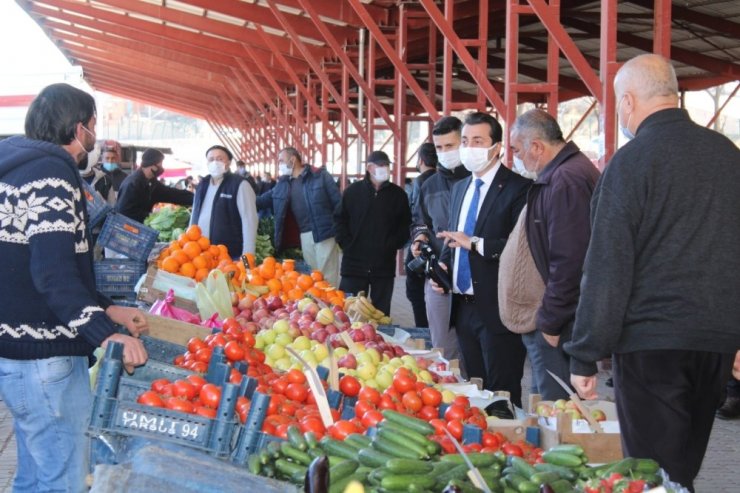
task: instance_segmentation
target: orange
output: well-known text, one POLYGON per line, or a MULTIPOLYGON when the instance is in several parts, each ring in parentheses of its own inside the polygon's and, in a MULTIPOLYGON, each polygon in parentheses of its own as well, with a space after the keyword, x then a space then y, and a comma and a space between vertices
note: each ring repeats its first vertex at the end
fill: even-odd
POLYGON ((315 287, 311 287, 306 291, 310 294, 317 298, 323 298, 324 296, 324 292, 319 289, 315 287))
POLYGON ((304 296, 304 291, 299 288, 294 288, 289 290, 287 294, 289 299, 295 301, 302 299, 304 296))
POLYGON ((186 242, 190 241, 185 234, 186 233, 181 233, 183 234, 179 235, 177 240, 180 245, 183 246, 186 242))
POLYGON ((295 281, 299 277, 300 273, 296 271, 292 270, 287 272, 283 275, 287 278, 295 281))
POLYGON ((276 294, 280 292, 282 288, 282 284, 279 280, 272 278, 274 279, 271 279, 267 280, 266 284, 270 290, 273 294, 276 294))
POLYGON ((197 239, 197 241, 201 248, 204 252, 209 250, 210 246, 211 246, 210 241, 207 237, 203 236, 201 236, 201 237, 197 239))
POLYGON ((157 260, 162 260, 170 255, 171 253, 170 249, 167 247, 168 248, 163 248, 157 258, 159 259, 157 260))
POLYGON ((275 258, 270 256, 267 256, 263 261, 263 265, 268 265, 275 266, 276 262, 275 258))
POLYGON ((320 289, 331 289, 331 285, 326 281, 321 281, 321 280, 314 283, 314 286, 320 289))
POLYGON ((187 254, 190 259, 193 259, 202 253, 202 250, 200 246, 197 241, 188 241, 183 247, 183 251, 187 254))
POLYGON ((204 254, 200 254, 194 258, 192 263, 197 268, 195 269, 200 269, 207 268, 210 262, 209 262, 207 258, 204 254))
POLYGON ((190 261, 190 257, 182 250, 178 250, 174 252, 172 256, 177 260, 179 264, 182 264, 190 261))
POLYGON ((265 279, 271 279, 275 277, 275 268, 274 264, 263 263, 259 268, 259 272, 261 277, 265 279))
POLYGON ((162 267, 166 272, 175 273, 179 272, 180 264, 176 258, 171 256, 166 258, 162 261, 162 267))
POLYGON ((226 246, 221 244, 220 243, 217 247, 219 252, 218 254, 220 255, 224 254, 228 255, 228 250, 226 246))
POLYGON ((173 240, 170 244, 169 247, 170 251, 174 252, 175 251, 179 250, 182 248, 180 244, 177 240, 173 240))
POLYGON ((220 251, 218 247, 218 245, 211 245, 209 248, 209 252, 213 257, 217 257, 219 255, 220 251))
POLYGON ((196 271, 195 277, 194 277, 197 282, 201 282, 207 277, 209 273, 209 269, 207 268, 201 268, 196 271))
POLYGON ((195 266, 190 262, 186 262, 180 266, 179 273, 184 276, 186 277, 193 278, 195 275, 197 270, 195 266))
POLYGON ((250 283, 257 286, 265 285, 265 281, 258 275, 252 275, 251 280, 250 278, 250 283))
POLYGON ((185 233, 184 233, 187 238, 192 241, 197 241, 200 237, 201 239, 202 233, 200 227, 196 224, 189 226, 188 228, 185 233))
POLYGON ((285 259, 282 264, 282 267, 284 271, 294 271, 295 269, 295 260, 293 259, 285 259))
POLYGON ((314 283, 313 278, 312 280, 310 276, 305 274, 302 274, 298 276, 297 281, 297 286, 304 290, 305 291, 312 287, 314 283))
POLYGON ((314 281, 322 281, 323 279, 323 274, 318 270, 313 270, 310 276, 314 281))

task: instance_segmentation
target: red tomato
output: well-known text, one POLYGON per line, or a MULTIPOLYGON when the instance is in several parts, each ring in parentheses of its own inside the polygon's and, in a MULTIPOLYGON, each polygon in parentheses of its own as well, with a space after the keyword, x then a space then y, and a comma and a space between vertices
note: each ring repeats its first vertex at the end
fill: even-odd
POLYGON ((350 421, 344 420, 339 420, 341 421, 336 421, 333 425, 329 427, 328 431, 331 437, 337 440, 343 440, 349 435, 358 431, 354 423, 350 421))
POLYGON ((281 378, 272 383, 272 394, 282 394, 284 395, 287 388, 290 383, 287 379, 281 378))
POLYGON ((207 347, 207 344, 201 339, 197 337, 193 337, 188 340, 187 347, 189 352, 193 354, 197 353, 198 350, 207 347))
POLYGON ((465 417, 465 409, 460 405, 456 404, 452 404, 445 410, 444 417, 446 421, 455 420, 463 420, 465 417))
POLYGON ((466 410, 470 407, 470 403, 468 397, 460 395, 459 395, 454 399, 453 404, 454 404, 462 406, 466 410))
POLYGON ((222 328, 223 332, 228 333, 232 331, 237 331, 241 332, 242 328, 238 321, 234 317, 229 317, 224 319, 222 324, 222 328))
POLYGON ((297 369, 291 369, 286 373, 285 377, 289 383, 304 384, 307 382, 306 378, 304 373, 297 369))
POLYGON ((447 429, 453 437, 458 440, 462 439, 464 424, 458 419, 454 419, 447 422, 447 429))
POLYGON ((317 416, 311 416, 305 418, 300 421, 299 425, 301 431, 305 433, 309 431, 314 432, 317 436, 325 434, 325 428, 321 419, 317 416))
POLYGON ((393 378, 393 387, 398 393, 402 394, 415 389, 415 380, 408 376, 398 375, 393 378))
POLYGON ((463 451, 467 453, 474 452, 479 452, 483 449, 482 448, 481 444, 477 443, 472 443, 463 446, 463 451))
POLYGON ((421 397, 423 402, 425 406, 431 406, 436 407, 440 404, 442 400, 442 395, 436 388, 426 386, 421 392, 421 397))
POLYGON ((229 361, 240 361, 244 359, 246 354, 244 350, 237 341, 231 341, 226 343, 224 347, 224 354, 229 361))
POLYGON ((521 448, 517 445, 509 443, 505 443, 500 449, 507 455, 511 455, 521 457, 523 456, 523 452, 521 448))
POLYGON ((352 397, 358 396, 361 388, 361 384, 359 382, 355 377, 348 375, 344 375, 340 380, 339 384, 341 392, 346 395, 352 397))
POLYGON ((172 383, 168 383, 161 388, 160 396, 164 398, 173 396, 173 385, 172 383))
POLYGON ((267 413, 269 415, 275 415, 278 411, 282 404, 286 400, 285 396, 278 394, 273 394, 270 399, 270 404, 269 402, 267 413))
POLYGON ((438 418, 439 414, 438 408, 432 406, 426 405, 418 412, 417 416, 421 419, 426 420, 424 421, 429 421, 433 419, 438 418))
POLYGON ((187 380, 178 380, 173 383, 173 395, 176 397, 180 397, 191 401, 198 393, 195 386, 187 380))
POLYGON ((195 414, 209 418, 214 419, 216 418, 217 414, 217 410, 209 407, 203 406, 197 406, 195 409, 195 414))
POLYGON ((443 419, 435 418, 436 419, 432 419, 428 422, 435 428, 435 435, 437 435, 446 436, 444 432, 446 428, 446 423, 443 419))
POLYGON ((151 382, 150 389, 159 394, 161 394, 164 388, 171 383, 169 379, 164 378, 160 378, 162 379, 157 379, 151 382))
POLYGON ((247 397, 243 396, 239 396, 236 402, 235 409, 248 411, 250 409, 251 403, 247 397))
POLYGON ((402 399, 402 403, 406 409, 415 413, 421 410, 423 406, 423 402, 418 394, 415 390, 411 390, 404 393, 402 399))
POLYGON ((173 363, 176 366, 181 366, 185 361, 185 355, 179 355, 174 358, 173 363))
POLYGON ((164 407, 164 402, 162 399, 155 391, 149 390, 141 394, 137 399, 137 403, 145 406, 158 407, 164 407))
POLYGON ((395 402, 400 401, 402 397, 402 393, 401 393, 392 386, 388 388, 381 395, 388 396, 395 402))
MULTIPOLYGON (((193 362, 190 369, 195 372, 203 374, 207 372, 208 368, 208 362, 196 361, 194 362, 193 362)), ((211 348, 206 348, 209 349, 211 348)))
POLYGON ((356 403, 354 407, 355 413, 356 416, 362 418, 366 412, 372 410, 376 410, 376 407, 372 404, 366 401, 361 400, 356 403))
POLYGON ((169 397, 165 402, 165 407, 172 410, 187 413, 193 413, 195 409, 194 408, 193 404, 188 401, 175 397, 169 397))
POLYGON ((212 355, 212 348, 210 347, 205 347, 200 349, 195 353, 197 361, 205 363, 209 363, 212 355))
POLYGON ((289 399, 298 402, 304 402, 308 395, 308 390, 305 385, 296 383, 290 383, 287 387, 285 392, 285 396, 289 399))
POLYGON ((218 334, 213 334, 206 339, 206 341, 211 348, 216 347, 224 347, 227 341, 223 333, 216 333, 218 334))
POLYGON ((380 400, 378 407, 381 410, 389 409, 396 410, 396 405, 392 398, 391 397, 387 395, 383 395, 380 400))
POLYGON ((279 414, 286 416, 294 416, 299 404, 299 403, 292 401, 287 401, 280 407, 279 414))
POLYGON ((187 380, 195 387, 197 392, 199 392, 203 385, 207 383, 206 379, 199 375, 188 375, 187 380))
POLYGON ((279 437, 285 440, 287 440, 287 432, 291 425, 287 423, 276 426, 275 435, 275 436, 279 437))
POLYGON ((473 425, 485 430, 487 429, 487 422, 485 417, 479 414, 475 414, 466 420, 465 419, 465 423, 473 425))
POLYGON ((204 405, 212 408, 217 409, 221 398, 221 389, 217 386, 211 383, 207 383, 200 389, 199 396, 201 401, 204 405))
POLYGON ((501 443, 499 439, 495 434, 488 432, 483 432, 482 439, 482 443, 484 447, 493 449, 494 451, 499 449, 501 443))
POLYGON ((379 411, 373 410, 365 412, 361 419, 362 424, 367 428, 374 427, 372 426, 377 426, 378 423, 384 419, 382 415, 379 411))
POLYGON ((233 368, 230 371, 229 379, 229 383, 236 385, 240 385, 242 380, 244 377, 242 373, 241 373, 237 370, 233 368))
POLYGON ((445 453, 449 454, 456 453, 456 449, 450 438, 446 436, 444 437, 440 437, 440 444, 445 453))

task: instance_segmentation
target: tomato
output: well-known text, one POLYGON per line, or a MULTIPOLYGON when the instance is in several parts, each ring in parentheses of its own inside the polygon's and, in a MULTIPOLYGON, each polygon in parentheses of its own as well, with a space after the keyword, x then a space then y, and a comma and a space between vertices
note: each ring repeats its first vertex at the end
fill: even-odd
POLYGON ((287 401, 283 403, 279 410, 279 414, 286 416, 294 416, 297 410, 299 403, 292 401, 287 401))
POLYGON ((241 335, 243 345, 248 349, 253 348, 255 343, 255 339, 254 335, 250 332, 246 331, 243 331, 241 335))
POLYGON ((446 422, 442 419, 436 418, 430 420, 429 423, 433 426, 435 430, 434 434, 437 435, 445 436, 444 430, 446 429, 446 422))
POLYGON ((229 317, 224 319, 222 324, 222 328, 223 332, 228 333, 232 331, 236 331, 241 332, 242 328, 238 321, 233 317, 229 317))
POLYGON ((329 427, 328 431, 330 436, 335 439, 343 441, 347 436, 358 431, 356 425, 350 421, 344 420, 339 420, 329 427))
POLYGON ((465 423, 473 425, 485 430, 487 429, 487 422, 485 417, 479 414, 475 414, 465 420, 465 423))
POLYGON ((387 395, 383 395, 380 400, 378 407, 380 410, 384 410, 389 409, 396 410, 396 404, 391 397, 387 395))
POLYGON ((440 392, 436 389, 428 386, 421 390, 421 398, 425 406, 431 406, 436 407, 440 404, 442 400, 442 396, 440 392))
POLYGON ((141 394, 137 399, 137 403, 145 406, 158 407, 164 407, 164 402, 160 396, 153 390, 149 390, 141 394))
POLYGON ((240 385, 242 380, 245 376, 237 370, 233 368, 230 370, 229 379, 229 383, 236 385, 240 385))
POLYGON ((187 413, 193 413, 195 409, 194 408, 193 404, 188 401, 175 397, 169 397, 165 402, 165 407, 172 410, 187 413))
POLYGON ((307 381, 304 373, 297 369, 291 369, 286 373, 285 377, 289 383, 306 384, 307 381))
POLYGON ((281 378, 272 383, 272 394, 285 394, 287 388, 290 383, 287 379, 281 378))
POLYGON ((308 395, 308 390, 305 385, 296 383, 290 383, 287 387, 285 392, 285 396, 289 399, 298 402, 304 402, 308 395))
POLYGON ((459 395, 454 398, 453 404, 462 406, 466 411, 470 407, 470 403, 468 397, 460 395, 459 395))
POLYGON ((325 428, 322 421, 320 417, 316 416, 311 416, 303 419, 299 422, 299 426, 301 431, 305 433, 309 431, 314 432, 317 436, 325 434, 325 428))
POLYGON ((189 382, 194 386, 197 392, 199 392, 203 385, 207 383, 206 379, 199 375, 190 375, 186 378, 188 382, 189 382))
POLYGON ((224 354, 229 361, 240 361, 244 359, 246 354, 244 350, 237 341, 231 341, 226 343, 224 347, 224 354))
POLYGON ((464 424, 459 419, 453 419, 447 422, 447 429, 453 437, 458 440, 462 439, 464 424))
POLYGON ((355 415, 358 417, 362 418, 366 412, 372 410, 376 410, 376 407, 372 404, 366 401, 359 401, 354 405, 355 415))
POLYGON ((415 389, 415 381, 412 377, 408 376, 400 375, 396 375, 393 379, 393 387, 398 393, 402 394, 415 389))
POLYGON ((440 441, 439 442, 443 449, 445 453, 450 454, 456 453, 456 449, 454 444, 453 444, 452 440, 448 439, 450 438, 446 436, 444 437, 440 437, 440 441))
POLYGON ((206 406, 216 409, 218 408, 221 397, 221 389, 217 386, 210 383, 206 383, 201 389, 199 393, 199 397, 202 403, 206 406))
POLYGON ((207 344, 201 339, 197 337, 193 337, 188 340, 187 347, 189 352, 193 354, 197 353, 197 351, 203 348, 207 347, 207 344))
POLYGON ((426 420, 424 421, 429 421, 433 419, 438 418, 439 414, 438 408, 436 407, 426 405, 418 412, 417 416, 421 419, 426 420))
POLYGON ((415 413, 421 410, 423 406, 423 402, 418 394, 414 389, 403 394, 402 399, 402 404, 406 409, 415 413))
POLYGON ((377 406, 380 401, 381 395, 379 391, 373 388, 369 387, 362 387, 358 394, 358 400, 362 401, 366 401, 373 404, 377 406))
POLYGON ((150 389, 159 394, 161 394, 165 386, 171 383, 170 380, 169 380, 165 378, 160 378, 162 379, 157 379, 151 382, 150 389))
POLYGON ((505 443, 500 449, 507 455, 511 455, 519 457, 523 457, 523 453, 522 448, 517 445, 509 443, 505 443))
POLYGON ((210 347, 205 347, 200 349, 195 353, 197 361, 205 363, 209 363, 212 355, 212 348, 210 347))
POLYGON ((193 362, 190 369, 195 372, 197 373, 204 374, 207 372, 208 368, 208 362, 196 361, 194 362, 193 362))
POLYGON ((348 375, 344 375, 340 380, 339 384, 341 392, 346 395, 350 397, 354 397, 358 396, 361 388, 361 384, 355 377, 348 375))
POLYGON ((391 386, 385 390, 381 395, 388 396, 395 402, 400 401, 402 397, 402 393, 401 393, 392 386, 391 386))
POLYGON ((161 388, 160 396, 164 398, 167 397, 171 397, 174 395, 173 392, 173 385, 172 383, 168 383, 161 388))
POLYGON ((498 437, 494 434, 489 432, 484 431, 482 435, 482 443, 484 447, 493 449, 494 451, 499 449, 501 442, 498 437))
POLYGON ((444 417, 446 421, 455 420, 461 420, 465 419, 465 409, 461 406, 457 404, 452 404, 445 410, 444 417))
POLYGON ((175 397, 179 397, 183 398, 187 400, 192 400, 196 396, 198 392, 195 386, 187 380, 178 380, 173 383, 173 394, 175 397))
POLYGON ((181 366, 185 361, 185 355, 179 355, 174 358, 173 363, 176 366, 181 366))
POLYGON ((224 347, 227 341, 223 333, 216 333, 218 334, 213 334, 207 337, 206 340, 207 344, 212 348, 215 347, 224 347))
POLYGON ((205 417, 213 419, 215 419, 217 415, 217 410, 209 407, 203 406, 199 406, 195 407, 195 414, 205 417))
POLYGON ((477 443, 471 443, 463 446, 463 451, 467 453, 475 452, 479 452, 483 449, 482 448, 481 444, 477 443))
POLYGON ((383 416, 379 411, 375 410, 372 410, 365 412, 361 419, 362 425, 368 428, 372 427, 377 426, 377 424, 383 420, 383 416))

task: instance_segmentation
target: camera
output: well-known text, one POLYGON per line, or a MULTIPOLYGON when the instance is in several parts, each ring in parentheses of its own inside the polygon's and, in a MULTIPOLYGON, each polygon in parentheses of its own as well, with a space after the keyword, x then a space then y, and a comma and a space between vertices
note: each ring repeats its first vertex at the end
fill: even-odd
POLYGON ((451 290, 451 281, 449 273, 440 267, 437 256, 431 246, 426 242, 419 242, 420 255, 410 261, 407 265, 410 271, 423 275, 432 280, 444 290, 444 293, 449 293, 451 290))

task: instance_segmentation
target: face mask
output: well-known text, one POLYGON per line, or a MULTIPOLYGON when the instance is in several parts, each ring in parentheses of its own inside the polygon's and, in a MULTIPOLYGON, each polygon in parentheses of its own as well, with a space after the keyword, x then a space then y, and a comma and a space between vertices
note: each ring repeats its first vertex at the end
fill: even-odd
POLYGON ((279 176, 287 176, 291 174, 292 172, 292 168, 285 163, 281 162, 279 163, 278 172, 279 176))
POLYGON ((155 178, 160 176, 164 173, 164 169, 162 165, 161 164, 156 166, 151 167, 153 175, 155 178))
POLYGON ((376 166, 373 176, 376 181, 380 183, 387 181, 389 178, 389 167, 385 166, 376 166))
POLYGON ((211 177, 215 178, 219 178, 224 175, 225 171, 225 164, 219 161, 209 161, 208 164, 208 170, 211 177))
POLYGON ((495 145, 488 148, 466 147, 460 147, 460 159, 467 170, 471 172, 476 173, 484 169, 490 163, 489 152, 498 144, 493 144, 495 145))
MULTIPOLYGON (((619 125, 620 131, 624 137, 628 140, 632 140, 635 136, 633 132, 629 130, 629 124, 632 116, 631 112, 625 126, 619 125)), ((617 114, 619 111, 619 107, 624 99, 626 93, 622 98, 617 108, 617 114)))
POLYGON ((118 164, 113 162, 106 162, 102 164, 104 170, 111 172, 119 168, 118 164))
POLYGON ((84 145, 75 137, 75 139, 85 152, 89 153, 94 149, 95 145, 95 138, 96 138, 95 134, 88 129, 83 125, 82 128, 89 134, 93 137, 93 143, 88 147, 84 145))
POLYGON ((80 161, 77 166, 80 173, 83 176, 89 175, 89 174, 92 170, 92 166, 89 161, 87 154, 85 154, 80 161))
POLYGON ((514 171, 518 173, 519 175, 529 179, 535 180, 538 174, 535 172, 528 171, 525 166, 523 160, 515 156, 513 158, 514 167, 514 171))
POLYGON ((449 170, 453 170, 461 164, 460 148, 452 150, 443 152, 437 154, 439 164, 441 164, 445 168, 449 170))

